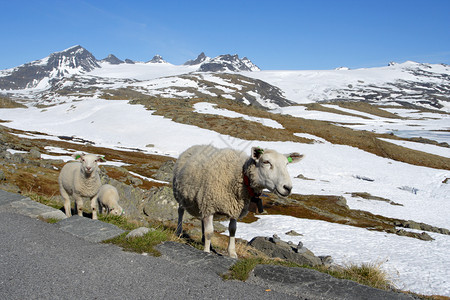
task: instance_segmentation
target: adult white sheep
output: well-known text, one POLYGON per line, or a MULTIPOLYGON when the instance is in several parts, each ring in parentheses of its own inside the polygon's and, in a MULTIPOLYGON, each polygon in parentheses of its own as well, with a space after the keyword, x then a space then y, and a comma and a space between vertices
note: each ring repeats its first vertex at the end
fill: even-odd
POLYGON ((103 157, 101 156, 90 154, 76 154, 72 156, 78 161, 68 163, 62 168, 58 179, 61 196, 64 200, 64 205, 66 216, 71 217, 71 206, 70 195, 74 198, 77 212, 79 216, 82 216, 83 202, 83 197, 91 198, 92 219, 97 219, 97 205, 95 197, 100 189, 101 185, 98 166, 98 161, 105 161, 103 157))
POLYGON ((287 164, 299 161, 303 156, 297 153, 292 153, 287 156, 271 150, 252 147, 250 157, 243 152, 231 149, 218 149, 212 146, 198 145, 188 149, 180 155, 174 167, 173 190, 175 198, 179 204, 177 234, 182 234, 182 220, 185 209, 192 215, 202 220, 202 228, 205 252, 210 252, 211 239, 213 234, 213 216, 225 216, 230 219, 229 228, 229 236, 228 255, 237 259, 235 248, 235 236, 237 219, 246 215, 251 201, 259 203, 258 207, 262 210, 261 200, 259 196, 265 188, 280 196, 288 196, 292 189, 292 183, 287 170, 287 164))
POLYGON ((104 209, 108 215, 110 213, 113 215, 119 216, 123 214, 123 210, 119 203, 119 195, 117 189, 113 186, 109 184, 105 184, 100 187, 98 194, 95 197, 94 201, 96 200, 99 206, 98 205, 100 214, 104 209))

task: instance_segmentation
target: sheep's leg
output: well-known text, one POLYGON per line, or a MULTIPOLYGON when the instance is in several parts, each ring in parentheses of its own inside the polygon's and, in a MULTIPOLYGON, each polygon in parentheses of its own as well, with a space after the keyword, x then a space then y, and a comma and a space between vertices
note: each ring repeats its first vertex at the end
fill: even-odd
POLYGON ((186 210, 180 206, 179 205, 178 212, 178 220, 176 232, 176 233, 179 238, 182 234, 182 226, 184 211, 186 210))
POLYGON ((97 195, 95 196, 91 199, 92 218, 92 219, 96 220, 98 219, 97 215, 98 205, 98 197, 97 195))
POLYGON ((210 251, 211 245, 211 241, 213 234, 213 215, 209 215, 211 216, 204 217, 202 221, 203 221, 204 225, 204 247, 204 251, 209 253, 210 251))
POLYGON ((74 195, 76 206, 77 213, 79 216, 83 216, 83 199, 78 195, 74 195))
POLYGON ((232 218, 231 217, 229 224, 229 240, 228 251, 228 255, 233 258, 237 258, 237 256, 235 248, 235 234, 237 226, 237 220, 232 218))
POLYGON ((64 203, 65 213, 67 217, 71 217, 72 215, 71 208, 71 204, 70 197, 66 191, 62 188, 60 188, 60 192, 62 197, 64 201, 64 203))

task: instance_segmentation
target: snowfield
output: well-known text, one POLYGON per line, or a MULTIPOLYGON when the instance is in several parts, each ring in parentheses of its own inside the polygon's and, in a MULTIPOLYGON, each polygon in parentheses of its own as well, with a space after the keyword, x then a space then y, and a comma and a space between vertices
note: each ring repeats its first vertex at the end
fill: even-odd
MULTIPOLYGON (((2 125, 13 128, 50 134, 55 140, 59 135, 72 136, 95 142, 96 146, 118 149, 140 149, 148 153, 175 157, 194 144, 212 144, 218 147, 230 147, 250 153, 251 146, 272 148, 284 153, 299 152, 306 156, 300 163, 289 165, 288 169, 293 181, 293 193, 344 196, 350 209, 360 209, 384 216, 426 223, 430 225, 450 229, 450 181, 450 171, 416 166, 380 157, 350 146, 332 144, 321 138, 301 133, 296 135, 316 140, 312 143, 247 141, 190 125, 184 125, 151 113, 141 105, 131 105, 125 100, 110 101, 98 99, 96 95, 76 97, 68 95, 51 97, 49 101, 58 105, 39 108, 30 104, 28 108, 0 109, 0 119, 11 121, 2 125), (353 192, 364 192, 390 200, 401 205, 392 205, 386 202, 350 197, 353 192), (304 180, 296 177, 300 175, 313 180, 304 180)), ((426 241, 321 221, 273 215, 260 215, 258 221, 251 224, 239 223, 236 236, 249 240, 256 236, 271 236, 276 233, 284 240, 296 243, 301 240, 305 246, 317 255, 331 255, 335 263, 379 262, 392 276, 397 287, 422 294, 450 296, 450 235, 430 233, 434 241, 426 241), (299 238, 285 235, 290 229, 303 234, 299 238)), ((410 71, 416 67, 416 63, 408 62, 403 64, 371 69, 320 71, 273 71, 243 72, 239 74, 265 81, 281 89, 287 99, 300 104, 335 98, 337 90, 350 86, 359 87, 384 84, 395 79, 413 80, 418 78, 410 71)), ((403 108, 385 108, 389 112, 398 114, 406 119, 384 118, 327 104, 331 108, 356 114, 352 116, 309 110, 302 106, 270 107, 273 113, 286 114, 307 119, 324 120, 355 129, 386 133, 407 137, 420 137, 450 143, 450 114, 425 113, 403 108)), ((184 78, 168 77, 188 73, 219 84, 218 89, 234 91, 242 86, 227 82, 210 73, 193 73, 199 66, 176 66, 166 63, 159 64, 147 63, 112 65, 101 63, 101 67, 87 73, 86 77, 105 78, 116 84, 107 88, 132 87, 145 89, 156 95, 176 95, 178 91, 171 87, 176 85, 201 89, 195 81, 184 78)), ((281 124, 271 119, 262 119, 219 108, 207 102, 200 102, 193 107, 197 113, 205 113, 249 120, 269 127, 282 128, 281 124)), ((450 158, 450 148, 413 142, 386 140, 402 146, 450 158)), ((34 89, 15 91, 16 96, 33 97, 49 86, 45 80, 34 89)), ((436 72, 449 73, 449 66, 434 65, 425 67, 436 72)), ((450 112, 450 105, 443 102, 442 112, 450 112)), ((442 79, 432 77, 429 82, 438 82, 442 79)), ((52 138, 36 134, 40 138, 52 138)), ((183 91, 185 97, 192 96, 183 91)))
MULTIPOLYGON (((252 146, 273 148, 286 153, 297 151, 306 156, 299 164, 289 165, 289 171, 293 179, 294 193, 307 194, 340 195, 345 197, 350 208, 361 209, 385 216, 417 221, 440 227, 450 228, 450 185, 442 182, 450 176, 450 171, 415 166, 379 157, 352 147, 332 144, 316 137, 317 144, 302 144, 291 142, 262 142, 242 140, 190 125, 183 125, 153 114, 140 105, 129 105, 127 101, 111 101, 95 99, 84 100, 41 109, 35 107, 14 109, 0 109, 0 119, 9 120, 8 127, 43 132, 53 135, 71 135, 96 142, 98 146, 117 148, 138 148, 148 152, 176 157, 193 144, 212 144, 218 147, 231 147, 248 152, 252 146), (347 193, 365 192, 397 202, 404 206, 394 206, 384 202, 353 198, 347 193), (305 180, 293 178, 300 174, 315 180, 305 180), (360 180, 363 176, 374 181, 360 180), (148 148, 149 143, 155 146, 148 148)), ((300 240, 317 255, 331 255, 336 263, 355 262, 384 262, 383 266, 392 274, 398 287, 424 294, 450 295, 450 261, 447 256, 450 243, 450 236, 430 233, 435 240, 429 242, 342 225, 282 216, 261 216, 259 221, 252 224, 239 223, 236 236, 249 240, 255 236, 270 236, 275 233, 284 239, 296 242, 300 240), (284 233, 292 229, 304 235, 298 238, 288 237, 284 233)), ((195 109, 212 114, 226 115, 230 112, 201 103, 195 109)), ((448 148, 439 147, 443 152, 448 154, 448 148)))

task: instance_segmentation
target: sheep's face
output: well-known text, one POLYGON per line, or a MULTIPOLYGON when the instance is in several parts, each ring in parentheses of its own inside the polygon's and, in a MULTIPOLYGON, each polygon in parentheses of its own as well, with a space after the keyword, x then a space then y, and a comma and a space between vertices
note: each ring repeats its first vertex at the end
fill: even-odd
POLYGON ((104 158, 100 156, 91 154, 82 154, 80 155, 75 155, 76 159, 81 162, 81 166, 82 172, 88 175, 92 174, 98 167, 98 162, 103 161, 104 161, 104 158))
POLYGON ((281 154, 273 150, 263 150, 263 149, 254 147, 252 150, 252 157, 256 163, 257 178, 255 178, 260 185, 280 196, 287 196, 291 193, 292 187, 292 182, 289 174, 287 170, 287 165, 290 163, 294 163, 300 161, 304 156, 297 153, 286 154, 288 155, 281 154))
POLYGON ((122 208, 122 207, 119 206, 115 208, 110 211, 110 214, 117 216, 121 216, 124 212, 122 208))

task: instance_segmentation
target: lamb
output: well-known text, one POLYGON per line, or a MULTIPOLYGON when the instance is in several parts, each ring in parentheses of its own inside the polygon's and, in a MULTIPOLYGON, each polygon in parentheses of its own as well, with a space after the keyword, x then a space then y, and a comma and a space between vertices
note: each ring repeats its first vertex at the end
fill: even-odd
POLYGON ((75 199, 75 206, 79 216, 82 216, 83 200, 83 196, 91 199, 92 219, 97 219, 97 205, 95 196, 96 196, 101 186, 98 165, 98 161, 105 161, 103 157, 101 156, 90 154, 76 154, 72 156, 78 161, 67 163, 61 170, 58 180, 61 195, 64 201, 65 214, 69 217, 71 216, 71 204, 70 195, 75 199))
POLYGON ((119 195, 117 189, 113 186, 109 184, 105 184, 100 187, 99 193, 95 197, 94 201, 98 201, 97 202, 99 206, 99 211, 101 214, 104 208, 107 214, 111 213, 113 215, 119 216, 123 214, 123 208, 118 204, 119 200, 119 195))
POLYGON ((179 204, 177 234, 182 235, 182 221, 185 210, 195 217, 202 219, 202 228, 205 252, 210 252, 211 240, 213 233, 213 216, 224 216, 230 219, 229 232, 228 255, 233 258, 237 258, 235 247, 235 235, 237 223, 237 219, 246 215, 249 208, 250 202, 256 202, 261 213, 262 211, 262 202, 259 196, 265 188, 280 196, 288 196, 292 189, 292 183, 287 170, 287 164, 300 161, 304 156, 297 153, 292 153, 288 155, 282 155, 274 150, 252 147, 250 157, 243 152, 231 149, 218 149, 210 145, 198 145, 190 148, 181 154, 174 167, 173 188, 174 197, 179 204))

